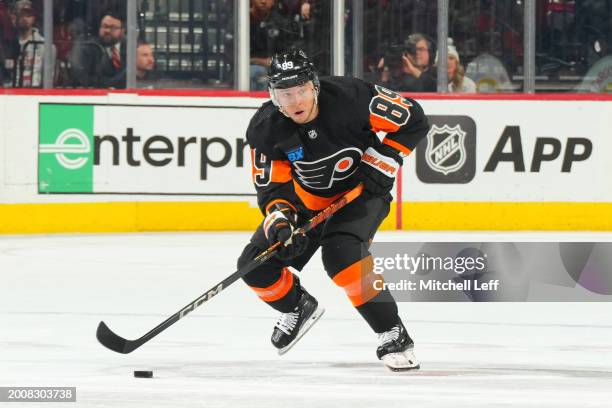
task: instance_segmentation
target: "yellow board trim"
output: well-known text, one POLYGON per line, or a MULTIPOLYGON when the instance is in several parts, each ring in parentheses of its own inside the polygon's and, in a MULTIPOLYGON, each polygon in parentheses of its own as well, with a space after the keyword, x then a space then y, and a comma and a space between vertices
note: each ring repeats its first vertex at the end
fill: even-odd
POLYGON ((410 202, 402 204, 402 229, 413 230, 479 230, 502 231, 612 231, 612 203, 545 202, 525 202, 521 203, 497 202, 410 202))
MULTIPOLYGON (((86 233, 156 231, 253 231, 262 220, 261 212, 245 202, 107 202, 102 203, 0 204, 0 233, 9 234, 82 232, 86 233)), ((612 203, 500 203, 478 202, 412 202, 402 204, 403 230, 517 230, 552 231, 556 230, 601 231, 612 231, 612 203)), ((393 204, 390 214, 380 227, 384 230, 396 229, 395 206, 393 204)))
POLYGON ((258 209, 252 207, 246 202, 108 202, 102 203, 24 204, 0 204, 0 233, 11 234, 80 232, 86 233, 109 232, 168 231, 247 230, 255 229, 263 217, 258 209))

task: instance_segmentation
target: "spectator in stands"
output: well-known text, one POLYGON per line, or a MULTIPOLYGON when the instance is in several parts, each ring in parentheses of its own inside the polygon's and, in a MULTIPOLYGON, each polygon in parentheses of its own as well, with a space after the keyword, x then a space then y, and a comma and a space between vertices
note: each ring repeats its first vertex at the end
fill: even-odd
POLYGON ((387 55, 379 61, 378 68, 382 70, 381 79, 380 81, 382 85, 397 91, 426 92, 436 92, 437 86, 435 71, 433 67, 434 44, 423 34, 416 33, 410 35, 403 47, 391 47, 395 55, 387 55))
POLYGON ((11 76, 14 66, 14 59, 18 51, 14 49, 15 37, 13 20, 10 11, 10 9, 4 0, 0 0, 0 87, 11 82, 11 76))
POLYGON ((457 49, 453 44, 453 40, 449 37, 448 41, 447 64, 447 71, 449 83, 448 88, 449 92, 456 93, 476 93, 476 86, 473 80, 466 76, 465 75, 465 68, 460 62, 460 58, 457 49))
POLYGON ((75 10, 71 7, 70 0, 53 0, 53 20, 54 24, 53 31, 53 42, 57 50, 56 79, 55 83, 56 87, 64 87, 71 86, 70 73, 68 69, 69 65, 69 57, 73 46, 74 30, 72 29, 75 10))
MULTIPOLYGON (((19 0, 15 6, 16 25, 18 34, 19 54, 15 64, 14 87, 42 87, 43 69, 44 39, 36 26, 36 15, 29 0, 19 0)), ((55 61, 55 53, 52 60, 55 61)))
POLYGON ((136 60, 137 80, 144 80, 149 79, 154 68, 155 61, 153 51, 151 47, 147 42, 143 41, 139 41, 137 47, 136 60))
POLYGON ((285 43, 290 47, 296 49, 302 49, 306 51, 307 55, 314 57, 313 62, 319 67, 320 65, 319 74, 323 73, 327 64, 321 62, 319 56, 321 53, 321 43, 325 40, 322 29, 316 26, 319 22, 316 16, 319 9, 315 10, 315 0, 280 0, 279 10, 281 10, 287 22, 287 31, 281 34, 285 43))
POLYGON ((93 39, 82 40, 74 45, 71 55, 71 75, 75 86, 103 88, 125 88, 126 84, 125 58, 126 54, 125 39, 125 29, 123 21, 117 14, 109 11, 102 16, 97 37, 93 39))
POLYGON ((275 0, 251 0, 250 6, 250 78, 251 90, 265 90, 267 85, 266 75, 267 69, 270 64, 271 58, 276 52, 282 52, 285 48, 282 33, 286 32, 288 23, 287 18, 281 12, 280 7, 275 0))
POLYGON ((282 2, 285 10, 288 15, 297 15, 304 20, 309 20, 311 17, 311 12, 312 4, 313 0, 283 0, 282 2))
POLYGON ((151 46, 146 41, 139 41, 137 46, 136 59, 136 74, 139 88, 153 88, 155 80, 153 71, 155 63, 154 54, 151 46))

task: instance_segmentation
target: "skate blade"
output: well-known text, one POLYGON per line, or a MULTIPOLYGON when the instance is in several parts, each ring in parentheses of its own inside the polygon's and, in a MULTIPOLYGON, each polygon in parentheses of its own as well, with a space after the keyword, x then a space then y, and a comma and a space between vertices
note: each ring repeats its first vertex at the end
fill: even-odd
POLYGON ((295 339, 285 347, 278 350, 278 355, 283 355, 289 351, 303 336, 303 335, 307 333, 321 317, 325 311, 324 307, 318 306, 314 313, 310 317, 303 325, 295 339))
POLYGON ((400 353, 391 353, 385 356, 383 356, 382 361, 388 369, 394 372, 406 371, 420 369, 420 363, 416 359, 412 350, 410 349, 400 353))

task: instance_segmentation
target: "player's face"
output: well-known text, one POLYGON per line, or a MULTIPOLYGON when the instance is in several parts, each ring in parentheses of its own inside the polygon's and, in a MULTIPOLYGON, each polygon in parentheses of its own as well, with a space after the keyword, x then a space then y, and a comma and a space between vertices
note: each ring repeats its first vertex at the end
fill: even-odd
POLYGON ((313 83, 310 81, 305 84, 285 89, 278 89, 274 90, 276 99, 278 103, 282 108, 284 113, 288 116, 295 122, 300 124, 309 122, 315 118, 318 112, 318 108, 315 103, 316 97, 316 91, 313 83))

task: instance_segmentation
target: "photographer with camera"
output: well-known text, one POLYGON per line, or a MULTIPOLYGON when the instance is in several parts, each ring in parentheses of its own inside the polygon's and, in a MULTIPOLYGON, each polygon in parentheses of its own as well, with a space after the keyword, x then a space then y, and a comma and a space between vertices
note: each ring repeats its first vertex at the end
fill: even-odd
POLYGON ((422 34, 416 33, 409 36, 404 46, 398 45, 391 45, 387 50, 384 57, 379 61, 378 69, 382 71, 380 79, 380 83, 385 87, 401 91, 422 92, 436 92, 437 88, 437 83, 435 70, 432 65, 435 53, 433 42, 422 34))

